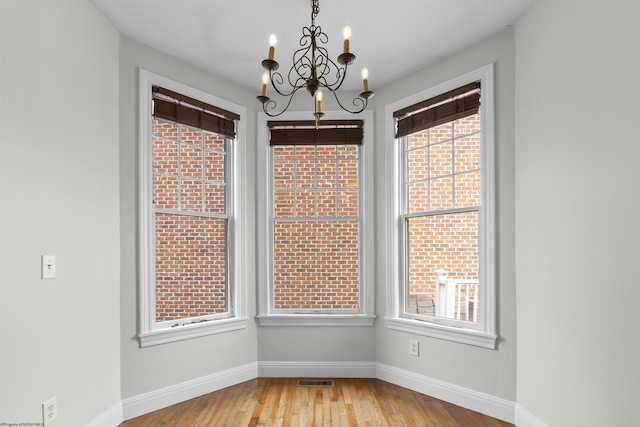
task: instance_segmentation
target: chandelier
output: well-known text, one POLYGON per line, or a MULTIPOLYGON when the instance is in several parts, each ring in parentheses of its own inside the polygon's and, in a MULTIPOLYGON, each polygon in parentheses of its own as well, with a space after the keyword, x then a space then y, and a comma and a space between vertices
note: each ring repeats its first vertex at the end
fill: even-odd
POLYGON ((337 63, 330 59, 325 46, 328 42, 328 37, 322 30, 320 26, 316 26, 315 19, 319 12, 319 0, 311 0, 311 26, 302 28, 302 35, 299 42, 301 47, 293 53, 293 65, 286 74, 286 78, 278 71, 279 65, 274 59, 274 53, 277 40, 276 36, 272 34, 269 39, 270 48, 268 58, 262 61, 262 65, 265 70, 262 79, 262 92, 257 98, 263 105, 264 112, 271 117, 279 116, 287 110, 290 105, 294 95, 299 89, 305 88, 315 100, 315 106, 314 115, 317 122, 324 115, 322 105, 324 95, 323 89, 332 94, 340 107, 347 112, 355 114, 364 111, 374 92, 368 90, 368 72, 366 67, 362 67, 362 75, 363 91, 352 102, 354 107, 348 108, 342 104, 336 93, 343 83, 347 73, 347 69, 355 60, 355 55, 349 51, 349 42, 351 34, 350 26, 345 26, 343 33, 344 38, 343 51, 337 58, 337 63), (276 111, 277 103, 266 95, 269 82, 276 92, 285 99, 286 104, 280 112, 276 111), (286 79, 288 86, 284 86, 286 79))

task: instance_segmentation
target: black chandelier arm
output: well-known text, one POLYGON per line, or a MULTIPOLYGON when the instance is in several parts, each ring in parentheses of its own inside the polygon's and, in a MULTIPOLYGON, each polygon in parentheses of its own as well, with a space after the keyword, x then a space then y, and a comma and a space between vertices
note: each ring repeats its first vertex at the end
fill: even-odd
POLYGON ((355 114, 359 113, 365 110, 368 104, 368 100, 372 95, 368 97, 365 97, 361 94, 353 99, 352 102, 356 109, 352 110, 346 107, 341 103, 336 91, 328 87, 326 87, 333 95, 340 108, 350 113, 355 114))
POLYGON ((281 111, 277 112, 271 112, 268 110, 275 110, 277 105, 276 101, 271 99, 270 98, 263 102, 263 110, 266 115, 270 117, 277 117, 281 115, 286 112, 290 105, 293 98, 293 93, 289 96, 285 107, 281 111))
POLYGON ((306 86, 306 82, 303 78, 299 78, 294 82, 292 82, 289 75, 289 84, 291 87, 291 92, 286 92, 281 89, 282 86, 283 88, 284 78, 281 73, 277 72, 273 72, 270 76, 271 86, 278 94, 284 97, 292 97, 298 90, 306 86))

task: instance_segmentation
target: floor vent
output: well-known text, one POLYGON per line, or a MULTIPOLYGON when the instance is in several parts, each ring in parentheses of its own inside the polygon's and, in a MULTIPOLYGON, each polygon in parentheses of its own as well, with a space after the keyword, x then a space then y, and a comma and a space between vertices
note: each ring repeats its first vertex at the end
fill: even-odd
POLYGON ((297 382, 297 386, 300 387, 333 387, 334 385, 334 381, 332 380, 298 380, 297 382))

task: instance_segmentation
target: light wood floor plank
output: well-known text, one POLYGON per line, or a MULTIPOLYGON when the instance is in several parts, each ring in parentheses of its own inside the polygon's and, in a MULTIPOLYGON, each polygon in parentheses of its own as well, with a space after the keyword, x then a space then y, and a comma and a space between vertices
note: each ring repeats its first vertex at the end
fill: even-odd
POLYGON ((258 378, 126 421, 119 427, 248 427, 441 427, 514 427, 513 425, 377 379, 335 379, 335 387, 298 387, 294 378, 258 378))

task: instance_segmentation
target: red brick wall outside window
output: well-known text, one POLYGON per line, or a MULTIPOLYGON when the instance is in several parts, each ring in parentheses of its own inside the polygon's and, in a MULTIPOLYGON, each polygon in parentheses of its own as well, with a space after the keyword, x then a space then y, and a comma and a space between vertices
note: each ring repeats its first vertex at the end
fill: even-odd
POLYGON ((273 302, 275 310, 358 310, 360 306, 360 272, 359 167, 360 147, 355 145, 341 146, 291 146, 272 146, 273 206, 273 302))
POLYGON ((225 192, 226 186, 226 143, 223 136, 159 119, 153 119, 153 206, 155 225, 155 268, 156 322, 173 321, 228 311, 227 282, 227 213, 225 192))
MULTIPOLYGON (((407 136, 405 156, 405 182, 407 247, 408 251, 408 285, 405 311, 414 314, 435 315, 436 299, 436 270, 448 271, 448 280, 479 279, 479 257, 478 248, 479 210, 481 202, 481 116, 477 114, 407 136)), ((471 298, 476 297, 477 287, 471 290, 471 298)), ((467 305, 462 310, 474 310, 467 305)))

